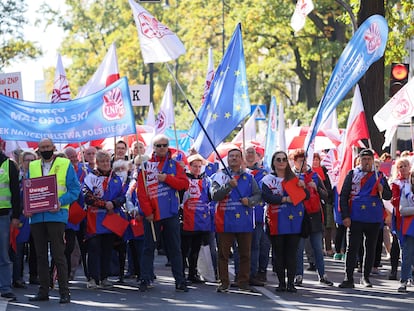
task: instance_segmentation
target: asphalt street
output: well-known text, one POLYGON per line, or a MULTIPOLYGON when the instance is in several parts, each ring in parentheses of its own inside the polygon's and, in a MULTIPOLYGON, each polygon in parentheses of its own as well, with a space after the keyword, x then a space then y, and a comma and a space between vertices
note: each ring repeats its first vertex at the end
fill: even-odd
MULTIPOLYGON (((28 285, 27 289, 14 289, 18 299, 15 303, 0 299, 0 311, 62 310, 81 310, 85 311, 112 310, 126 311, 133 310, 250 310, 397 310, 410 310, 414 304, 414 287, 408 287, 409 294, 397 293, 398 281, 388 281, 389 262, 384 259, 380 274, 371 277, 373 288, 364 288, 357 283, 355 289, 338 289, 338 284, 342 281, 344 265, 343 261, 335 261, 331 258, 325 256, 326 272, 335 285, 331 287, 319 284, 316 272, 305 271, 303 286, 298 288, 298 293, 276 293, 275 288, 278 283, 270 264, 268 270, 268 281, 265 287, 254 287, 252 293, 240 292, 236 288, 227 293, 219 293, 215 291, 217 284, 213 283, 197 284, 191 284, 189 293, 176 292, 170 268, 165 266, 166 260, 165 256, 156 256, 155 271, 157 278, 152 289, 147 292, 141 293, 138 289, 138 282, 134 279, 126 279, 125 284, 116 284, 110 289, 86 289, 86 280, 82 273, 82 268, 78 269, 74 280, 70 284, 72 300, 70 304, 63 305, 59 304, 59 294, 57 289, 50 290, 50 300, 46 302, 29 302, 28 298, 37 293, 37 285, 28 285)), ((359 275, 355 271, 355 281, 359 280, 359 275)), ((114 277, 110 279, 114 281, 118 278, 114 277)))

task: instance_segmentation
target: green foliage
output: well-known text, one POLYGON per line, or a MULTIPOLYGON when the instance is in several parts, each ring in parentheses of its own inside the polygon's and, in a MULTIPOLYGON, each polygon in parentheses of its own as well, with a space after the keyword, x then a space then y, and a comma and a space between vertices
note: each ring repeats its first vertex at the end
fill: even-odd
POLYGON ((26 5, 24 0, 2 0, 0 3, 0 70, 14 61, 22 60, 26 58, 35 58, 41 55, 41 51, 36 47, 34 43, 23 39, 23 26, 28 22, 24 17, 24 13, 26 10, 26 5))
MULTIPOLYGON (((157 112, 167 83, 172 81, 177 129, 187 129, 195 118, 185 103, 188 99, 197 111, 200 106, 207 66, 208 47, 213 47, 215 67, 218 65, 237 23, 241 22, 251 103, 270 103, 271 95, 289 104, 286 110, 286 119, 300 119, 303 124, 309 124, 339 56, 353 33, 350 16, 339 1, 325 0, 314 1, 315 8, 308 17, 304 29, 294 34, 289 23, 295 7, 295 0, 168 0, 169 6, 165 6, 165 1, 158 3, 139 3, 148 11, 177 34, 188 51, 170 64, 176 71, 177 78, 186 96, 179 91, 165 64, 154 64, 154 105, 157 112)), ((111 43, 116 42, 120 72, 122 76, 127 76, 131 84, 149 83, 149 66, 143 63, 136 27, 128 1, 124 0, 66 0, 67 12, 57 12, 46 6, 41 7, 42 18, 46 17, 46 24, 56 23, 65 30, 65 38, 60 49, 61 54, 72 60, 72 64, 66 69, 72 92, 76 95, 78 89, 86 83, 99 66, 111 43)), ((411 0, 394 1, 388 0, 386 14, 390 28, 390 32, 386 55, 386 63, 402 60, 406 52, 402 45, 406 39, 414 35, 413 16, 414 5, 411 0)), ((337 109, 340 126, 345 127, 351 100, 345 100, 337 109)), ((342 0, 356 16, 359 9, 359 0, 342 0)), ((136 108, 138 122, 142 122, 146 114, 146 109, 136 108)))

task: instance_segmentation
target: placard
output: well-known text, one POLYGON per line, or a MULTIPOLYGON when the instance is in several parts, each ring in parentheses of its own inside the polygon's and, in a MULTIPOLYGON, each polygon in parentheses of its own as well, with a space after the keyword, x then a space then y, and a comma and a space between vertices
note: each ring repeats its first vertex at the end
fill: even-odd
POLYGON ((56 175, 49 175, 35 178, 25 179, 23 183, 24 212, 27 214, 31 214, 48 211, 58 211, 59 209, 57 189, 56 175))
POLYGON ((298 204, 306 198, 306 194, 303 188, 297 185, 299 180, 298 177, 296 177, 288 181, 283 181, 282 183, 284 188, 288 194, 294 206, 298 204))

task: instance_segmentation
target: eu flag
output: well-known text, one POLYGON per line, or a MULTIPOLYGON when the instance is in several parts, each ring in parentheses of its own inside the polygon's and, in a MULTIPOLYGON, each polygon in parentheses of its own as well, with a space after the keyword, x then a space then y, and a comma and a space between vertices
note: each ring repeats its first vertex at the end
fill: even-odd
MULTIPOLYGON (((205 102, 198 113, 198 117, 205 128, 215 147, 221 143, 238 125, 251 111, 247 82, 246 70, 241 31, 241 24, 239 23, 236 28, 222 60, 217 69, 205 102)), ((206 159, 214 149, 205 134, 202 130, 197 120, 195 119, 189 132, 189 136, 195 140, 194 148, 206 159)))

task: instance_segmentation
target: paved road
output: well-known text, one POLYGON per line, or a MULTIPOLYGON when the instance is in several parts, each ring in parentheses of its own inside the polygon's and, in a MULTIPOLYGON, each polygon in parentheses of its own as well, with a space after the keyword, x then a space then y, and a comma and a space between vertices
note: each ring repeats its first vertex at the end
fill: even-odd
POLYGON ((286 293, 276 294, 275 289, 277 285, 276 278, 269 266, 268 283, 265 287, 255 287, 255 293, 241 293, 235 290, 225 294, 215 292, 216 284, 212 283, 190 286, 189 293, 177 293, 174 289, 174 282, 169 269, 165 267, 165 256, 156 256, 155 270, 157 277, 155 287, 148 292, 142 293, 138 291, 137 282, 128 278, 125 285, 116 285, 111 289, 86 290, 86 282, 79 268, 77 277, 71 283, 72 302, 67 305, 60 305, 58 291, 53 289, 50 293, 50 301, 31 303, 27 299, 37 291, 37 286, 29 285, 27 289, 15 289, 19 301, 11 303, 0 300, 0 311, 30 311, 38 309, 45 310, 81 310, 85 311, 110 310, 128 311, 133 310, 233 310, 374 310, 410 310, 414 305, 414 287, 408 288, 409 294, 401 294, 397 292, 398 281, 388 281, 387 276, 389 269, 386 262, 381 269, 381 275, 370 277, 374 287, 370 289, 363 288, 357 284, 355 289, 338 289, 338 284, 343 280, 343 263, 326 257, 326 270, 331 280, 335 282, 335 287, 327 287, 319 284, 316 272, 305 271, 304 286, 299 288, 296 294, 286 293))

